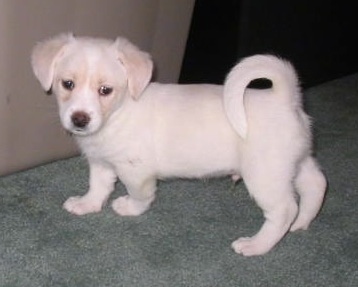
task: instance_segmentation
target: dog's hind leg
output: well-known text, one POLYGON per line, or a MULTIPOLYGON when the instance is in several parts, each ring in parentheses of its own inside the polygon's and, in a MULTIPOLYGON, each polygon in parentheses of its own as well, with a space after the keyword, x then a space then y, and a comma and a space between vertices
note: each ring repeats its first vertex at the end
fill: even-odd
POLYGON ((323 202, 325 194, 327 184, 326 179, 322 172, 318 166, 315 160, 310 156, 305 159, 300 165, 298 171, 297 177, 295 179, 295 184, 297 191, 299 195, 299 212, 297 217, 290 229, 290 231, 295 231, 299 229, 307 229, 312 220, 316 217, 319 212, 323 202))
POLYGON ((288 231, 297 214, 298 208, 294 195, 293 186, 291 181, 292 177, 288 174, 278 176, 271 173, 269 169, 260 168, 259 172, 250 171, 249 177, 243 176, 245 183, 256 202, 263 211, 265 219, 265 222, 257 234, 252 237, 243 237, 238 239, 232 243, 232 247, 236 252, 245 256, 261 255, 266 253, 272 249, 285 235, 288 231))

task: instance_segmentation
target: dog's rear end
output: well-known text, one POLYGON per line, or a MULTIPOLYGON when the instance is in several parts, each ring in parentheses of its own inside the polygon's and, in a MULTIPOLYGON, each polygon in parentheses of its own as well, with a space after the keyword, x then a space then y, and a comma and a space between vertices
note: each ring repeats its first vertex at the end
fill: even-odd
POLYGON ((253 237, 239 239, 232 244, 236 252, 246 255, 262 254, 271 249, 282 237, 289 230, 306 229, 310 223, 317 215, 322 205, 326 187, 326 180, 318 165, 312 155, 312 146, 310 122, 302 107, 302 100, 297 76, 293 67, 289 62, 271 55, 256 55, 244 59, 234 67, 228 75, 224 87, 224 101, 227 115, 233 127, 245 140, 245 151, 243 155, 243 161, 242 176, 250 193, 264 212, 266 220, 260 231, 253 237), (246 88, 253 79, 265 78, 271 81, 272 86, 268 91, 252 90, 246 88), (299 194, 299 209, 295 199, 295 193, 299 194))

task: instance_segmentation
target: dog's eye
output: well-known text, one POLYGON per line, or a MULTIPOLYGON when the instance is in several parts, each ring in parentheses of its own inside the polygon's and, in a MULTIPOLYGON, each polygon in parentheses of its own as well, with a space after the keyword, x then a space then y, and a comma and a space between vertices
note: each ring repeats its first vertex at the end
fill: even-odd
POLYGON ((62 86, 67 90, 72 91, 74 89, 75 85, 73 81, 71 80, 63 80, 62 82, 62 86))
POLYGON ((113 88, 106 86, 101 86, 98 91, 100 95, 105 96, 106 96, 112 93, 113 89, 113 88))

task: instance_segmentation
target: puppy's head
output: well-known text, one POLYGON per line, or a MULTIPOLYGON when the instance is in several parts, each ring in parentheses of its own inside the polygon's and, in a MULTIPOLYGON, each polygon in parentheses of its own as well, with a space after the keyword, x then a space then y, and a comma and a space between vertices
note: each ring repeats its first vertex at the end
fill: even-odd
POLYGON ((32 65, 34 73, 45 91, 56 94, 61 121, 65 129, 74 134, 83 136, 95 133, 100 130, 112 113, 119 108, 121 104, 126 98, 137 100, 151 79, 153 65, 149 55, 141 51, 127 40, 119 37, 114 41, 103 39, 80 37, 75 37, 71 34, 60 34, 60 35, 37 44, 32 53, 32 65))

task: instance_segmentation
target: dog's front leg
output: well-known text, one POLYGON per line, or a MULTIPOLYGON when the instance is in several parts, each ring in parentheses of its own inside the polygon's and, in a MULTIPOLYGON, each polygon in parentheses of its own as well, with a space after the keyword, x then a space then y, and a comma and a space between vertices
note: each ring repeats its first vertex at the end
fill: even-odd
POLYGON ((148 210, 155 197, 156 185, 156 177, 140 170, 132 169, 131 168, 120 174, 120 178, 123 183, 126 187, 128 195, 122 196, 113 201, 112 206, 113 210, 120 215, 125 216, 137 216, 143 213, 148 210))
POLYGON ((87 193, 83 196, 76 196, 68 198, 65 202, 63 206, 68 212, 78 215, 83 215, 88 213, 92 213, 101 211, 103 205, 114 188, 114 184, 116 180, 116 174, 110 167, 97 162, 93 162, 89 161, 90 169, 90 176, 89 189, 87 193))

